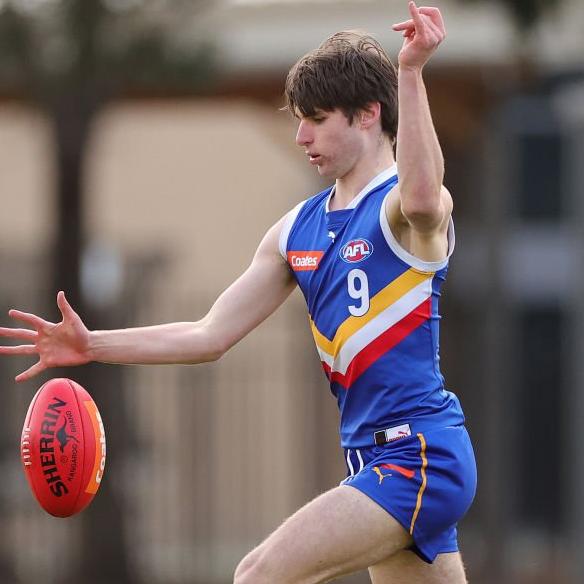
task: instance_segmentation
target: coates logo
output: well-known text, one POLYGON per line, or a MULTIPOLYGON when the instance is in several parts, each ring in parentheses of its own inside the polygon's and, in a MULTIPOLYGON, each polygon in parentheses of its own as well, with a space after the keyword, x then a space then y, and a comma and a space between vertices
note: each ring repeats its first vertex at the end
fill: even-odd
POLYGON ((106 461, 106 442, 104 424, 96 405, 93 401, 85 401, 84 404, 89 414, 95 435, 96 447, 94 465, 90 480, 85 489, 85 493, 96 494, 102 480, 106 461))
POLYGON ((361 238, 359 239, 352 240, 345 244, 340 251, 340 256, 343 261, 350 263, 355 263, 360 262, 368 258, 373 252, 373 244, 366 239, 361 238))
POLYGON ((323 251, 289 251, 287 254, 288 263, 294 271, 312 271, 317 270, 321 259, 324 253, 323 251))

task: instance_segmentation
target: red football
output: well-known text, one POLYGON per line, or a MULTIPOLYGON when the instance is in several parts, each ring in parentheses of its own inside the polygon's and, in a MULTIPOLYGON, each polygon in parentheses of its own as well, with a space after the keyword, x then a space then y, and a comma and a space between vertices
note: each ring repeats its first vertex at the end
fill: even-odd
POLYGON ((63 378, 49 380, 40 388, 32 400, 24 424, 21 442, 21 458, 26 476, 34 496, 45 511, 57 517, 67 517, 78 513, 90 503, 99 488, 105 467, 106 451, 105 432, 103 422, 95 403, 87 391, 73 380, 63 378))

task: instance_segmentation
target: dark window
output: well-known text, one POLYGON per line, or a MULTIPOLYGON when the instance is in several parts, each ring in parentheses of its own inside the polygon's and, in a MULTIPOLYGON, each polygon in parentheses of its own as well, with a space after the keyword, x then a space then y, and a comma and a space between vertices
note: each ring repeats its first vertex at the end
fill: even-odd
POLYGON ((518 163, 519 197, 518 210, 519 216, 525 219, 546 220, 560 218, 562 209, 561 174, 562 142, 560 134, 550 133, 548 134, 524 134, 519 136, 518 145, 518 163))
POLYGON ((515 453, 518 472, 517 509, 521 521, 525 524, 554 530, 561 527, 563 513, 562 432, 562 403, 563 397, 561 356, 563 332, 565 324, 562 313, 558 307, 534 307, 523 309, 519 315, 518 348, 518 380, 516 410, 516 432, 517 440, 515 453))

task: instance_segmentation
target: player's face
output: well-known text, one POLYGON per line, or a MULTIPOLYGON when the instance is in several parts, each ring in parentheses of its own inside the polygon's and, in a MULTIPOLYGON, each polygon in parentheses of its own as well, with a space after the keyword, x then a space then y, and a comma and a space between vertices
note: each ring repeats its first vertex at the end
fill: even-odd
POLYGON ((315 115, 310 117, 299 116, 300 121, 296 137, 296 143, 303 148, 311 164, 316 166, 320 175, 333 179, 341 178, 351 171, 358 161, 363 149, 363 135, 355 122, 351 126, 348 120, 341 110, 336 109, 331 112, 317 111, 315 115))

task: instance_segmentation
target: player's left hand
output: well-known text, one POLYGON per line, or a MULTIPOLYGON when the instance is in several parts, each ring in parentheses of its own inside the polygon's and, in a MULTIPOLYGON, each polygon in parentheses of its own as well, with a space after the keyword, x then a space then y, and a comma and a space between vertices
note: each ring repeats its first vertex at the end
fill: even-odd
POLYGON ((414 1, 410 1, 408 7, 412 19, 396 24, 392 27, 394 31, 403 31, 404 42, 398 57, 399 67, 416 68, 421 69, 430 58, 445 37, 446 33, 443 19, 439 9, 435 7, 417 7, 414 1))
POLYGON ((39 359, 36 363, 20 374, 14 379, 18 382, 26 381, 50 367, 82 365, 91 361, 88 354, 89 340, 89 332, 82 320, 73 309, 66 299, 64 292, 60 291, 57 296, 57 304, 62 316, 61 322, 53 323, 45 320, 37 315, 16 310, 9 310, 9 316, 32 328, 14 328, 0 327, 0 337, 27 341, 28 344, 13 346, 0 346, 0 355, 38 355, 39 359))

